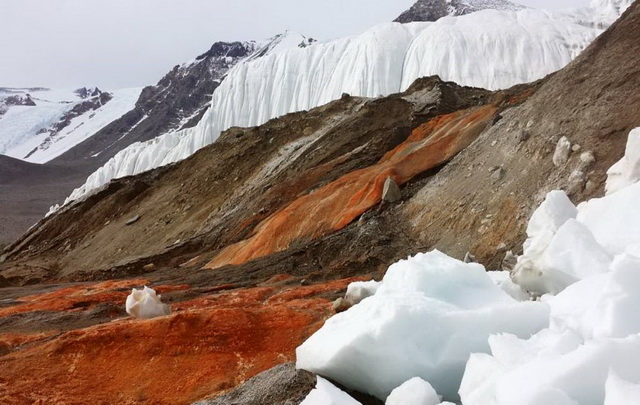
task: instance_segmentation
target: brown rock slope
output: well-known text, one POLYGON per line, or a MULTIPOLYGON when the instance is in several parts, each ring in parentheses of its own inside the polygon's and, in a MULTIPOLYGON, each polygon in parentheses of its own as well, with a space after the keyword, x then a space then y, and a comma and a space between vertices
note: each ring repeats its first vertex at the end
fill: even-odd
POLYGON ((495 250, 502 243, 517 250, 523 239, 527 220, 548 191, 559 188, 566 189, 575 202, 603 194, 607 169, 622 156, 628 132, 640 124, 640 16, 640 4, 637 0, 618 21, 568 66, 548 79, 540 89, 521 105, 504 112, 503 119, 483 133, 472 145, 457 156, 412 197, 399 215, 412 223, 411 237, 460 257, 469 249, 483 262, 496 267, 503 254, 495 250), (558 138, 565 136, 581 149, 571 154, 567 163, 559 167, 553 166, 552 157, 558 138), (581 162, 580 154, 590 150, 596 158, 594 165, 581 162), (503 178, 495 181, 490 170, 496 167, 503 169, 503 178), (573 172, 580 181, 572 181, 570 177, 573 172))
MULTIPOLYGON (((393 160, 370 168, 388 152, 405 141, 413 129, 433 117, 490 102, 506 104, 502 93, 495 95, 484 90, 464 88, 432 78, 419 81, 406 93, 373 100, 349 97, 306 112, 287 115, 256 128, 228 130, 215 143, 182 162, 141 175, 114 181, 103 191, 45 220, 7 250, 8 264, 3 274, 8 280, 18 280, 29 271, 32 279, 94 279, 99 276, 107 278, 115 274, 142 272, 142 267, 150 262, 160 267, 177 265, 197 254, 216 250, 248 238, 258 224, 302 198, 311 202, 328 191, 323 187, 360 168, 367 173, 347 190, 340 186, 332 193, 345 212, 337 213, 334 206, 314 216, 314 221, 324 223, 299 235, 285 235, 280 250, 284 249, 294 241, 299 245, 344 226, 379 201, 379 195, 368 198, 365 183, 377 177, 384 181, 383 171, 391 172, 401 162, 404 166, 403 181, 448 159, 472 139, 458 140, 446 130, 457 133, 461 130, 452 123, 441 134, 451 147, 425 165, 417 165, 410 160, 418 153, 395 156, 393 160), (364 201, 356 202, 348 192, 363 192, 364 201), (127 226, 128 220, 140 216, 139 220, 127 226)), ((487 107, 476 117, 483 128, 494 110, 487 107)), ((412 145, 420 150, 438 149, 427 142, 427 146, 412 145)), ((466 131, 476 136, 479 131, 466 131)))
MULTIPOLYGON (((331 314, 330 304, 353 277, 379 277, 390 263, 406 255, 436 247, 458 257, 471 250, 488 266, 497 266, 505 249, 520 245, 529 215, 548 190, 565 187, 576 201, 602 193, 606 167, 621 157, 628 131, 640 123, 640 5, 637 1, 616 24, 564 70, 538 83, 495 93, 461 87, 432 78, 422 79, 403 94, 371 100, 347 97, 314 110, 284 116, 257 128, 229 130, 215 143, 181 163, 113 182, 99 193, 45 220, 6 250, 0 273, 0 383, 0 402, 17 403, 114 403, 185 403, 226 391, 272 366, 292 360, 293 349, 331 314), (175 314, 149 321, 126 319, 121 303, 131 286, 156 285, 175 314), (562 135, 581 147, 557 168, 552 162, 553 149, 562 135), (402 187, 399 202, 381 202, 383 183, 390 176, 402 187), (590 150, 596 162, 582 161, 579 154, 590 150)), ((229 392, 230 398, 251 390, 251 386, 229 392)))

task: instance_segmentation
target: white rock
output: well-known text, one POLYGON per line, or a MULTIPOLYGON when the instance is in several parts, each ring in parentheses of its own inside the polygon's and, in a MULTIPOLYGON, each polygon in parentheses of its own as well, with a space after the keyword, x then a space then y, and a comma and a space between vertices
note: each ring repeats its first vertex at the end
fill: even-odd
POLYGON ((418 377, 415 377, 408 380, 398 387, 394 389, 386 399, 385 405, 436 405, 440 404, 440 399, 434 389, 429 383, 418 377))
POLYGON ((571 151, 571 143, 565 136, 561 137, 556 145, 552 160, 554 165, 558 167, 562 166, 568 161, 571 151))
POLYGON ((131 294, 127 297, 125 306, 126 308, 126 312, 133 317, 147 319, 171 314, 170 306, 161 302, 161 296, 156 295, 156 291, 146 286, 141 290, 133 288, 131 294))

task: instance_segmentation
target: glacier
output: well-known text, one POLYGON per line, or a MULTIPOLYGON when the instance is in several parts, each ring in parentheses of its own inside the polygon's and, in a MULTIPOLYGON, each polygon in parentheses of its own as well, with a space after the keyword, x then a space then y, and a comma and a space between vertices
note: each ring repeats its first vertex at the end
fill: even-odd
MULTIPOLYGON (((262 124, 270 119, 287 113, 309 109, 339 98, 343 93, 369 97, 383 96, 405 90, 416 78, 433 75, 465 85, 496 89, 536 80, 563 67, 574 58, 630 4, 632 0, 594 0, 591 7, 554 13, 535 9, 510 10, 485 10, 466 15, 445 17, 437 21, 405 24, 388 23, 375 26, 363 34, 305 47, 295 46, 282 46, 258 58, 250 57, 233 68, 213 95, 211 107, 196 127, 164 135, 143 143, 136 143, 121 151, 93 174, 66 199, 65 204, 82 198, 115 178, 136 174, 186 158, 199 149, 215 141, 222 131, 233 126, 249 127, 262 124)), ((291 45, 298 41, 282 41, 291 45)))
POLYGON ((50 161, 96 133, 113 121, 132 109, 135 105, 143 88, 126 88, 109 91, 112 98, 105 104, 96 109, 92 109, 71 119, 69 124, 51 136, 50 127, 55 124, 81 102, 85 101, 76 94, 74 90, 56 89, 38 89, 30 92, 36 106, 12 106, 0 119, 0 153, 29 162, 41 164, 50 161))

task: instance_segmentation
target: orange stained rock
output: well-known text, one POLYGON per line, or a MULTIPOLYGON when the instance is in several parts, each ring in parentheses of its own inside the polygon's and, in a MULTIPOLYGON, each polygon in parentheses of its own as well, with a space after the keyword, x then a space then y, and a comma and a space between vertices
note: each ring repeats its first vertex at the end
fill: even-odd
POLYGON ((0 354, 4 350, 10 350, 16 347, 48 338, 55 335, 60 332, 54 331, 46 331, 48 332, 32 333, 29 334, 25 333, 0 333, 0 354))
POLYGON ((224 248, 205 268, 216 268, 229 264, 239 264, 286 249, 296 240, 312 240, 326 234, 343 228, 363 213, 381 201, 384 182, 389 175, 400 185, 405 183, 415 176, 440 165, 449 160, 473 141, 485 128, 496 112, 496 107, 491 105, 468 109, 437 117, 415 129, 407 140, 388 153, 375 165, 348 173, 314 192, 294 200, 291 204, 262 221, 253 231, 249 238, 224 248))
MULTIPOLYGON (((85 308, 103 302, 110 302, 119 304, 124 303, 126 296, 130 293, 129 289, 134 287, 139 288, 149 283, 149 280, 143 279, 133 279, 135 280, 115 281, 108 281, 90 284, 85 283, 59 289, 46 293, 22 297, 18 300, 20 304, 5 308, 0 308, 0 318, 16 314, 35 311, 55 311, 72 310, 77 308, 80 303, 85 308)), ((180 285, 178 286, 161 286, 153 287, 160 295, 164 292, 187 289, 188 285, 180 285)))
POLYGON ((342 291, 351 279, 318 285, 292 288, 280 295, 276 289, 256 288, 218 294, 218 300, 210 301, 208 306, 187 305, 193 309, 179 311, 169 316, 145 320, 125 319, 66 333, 47 341, 43 341, 0 357, 0 404, 58 403, 71 404, 185 404, 230 389, 256 374, 281 363, 294 360, 295 349, 331 314, 331 304, 326 299, 309 296, 310 292, 342 291))

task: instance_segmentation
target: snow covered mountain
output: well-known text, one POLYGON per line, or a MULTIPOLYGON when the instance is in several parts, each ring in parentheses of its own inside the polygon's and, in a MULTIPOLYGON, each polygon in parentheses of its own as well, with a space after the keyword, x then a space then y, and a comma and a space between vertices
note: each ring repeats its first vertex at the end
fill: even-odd
POLYGON ((458 16, 468 14, 482 10, 490 9, 494 10, 515 11, 523 9, 524 6, 504 0, 418 0, 412 7, 401 14, 394 22, 406 23, 424 21, 435 21, 446 16, 458 16))
POLYGON ((96 168, 102 165, 121 150, 136 142, 148 141, 159 136, 195 126, 200 120, 210 105, 212 95, 232 67, 244 60, 254 60, 266 55, 292 47, 306 47, 315 41, 298 34, 286 32, 264 41, 228 42, 215 42, 209 50, 190 61, 176 66, 155 85, 144 88, 133 108, 90 138, 76 146, 56 159, 56 163, 88 162, 96 168))
POLYGON ((115 178, 135 174, 188 157, 195 151, 216 140, 221 131, 234 126, 254 126, 286 113, 308 109, 338 98, 345 92, 353 95, 375 97, 405 90, 416 78, 433 75, 461 84, 492 89, 506 88, 516 84, 537 80, 565 66, 601 33, 630 4, 630 0, 595 0, 591 7, 556 13, 525 8, 517 10, 484 10, 465 15, 444 17, 435 22, 403 24, 390 23, 376 26, 363 34, 305 48, 295 47, 240 64, 233 68, 213 96, 212 106, 196 127, 158 137, 146 143, 136 143, 121 151, 89 177, 84 185, 74 191, 67 201, 78 199, 115 178))
POLYGON ((35 163, 43 163, 51 160, 94 134, 102 128, 128 111, 133 107, 142 89, 136 88, 104 92, 96 88, 85 88, 74 90, 54 90, 42 88, 13 89, 9 88, 0 88, 0 111, 5 112, 0 115, 0 153, 12 157, 35 163))

